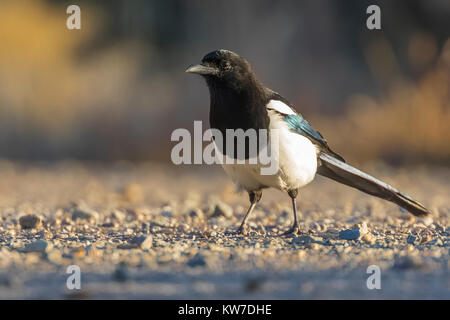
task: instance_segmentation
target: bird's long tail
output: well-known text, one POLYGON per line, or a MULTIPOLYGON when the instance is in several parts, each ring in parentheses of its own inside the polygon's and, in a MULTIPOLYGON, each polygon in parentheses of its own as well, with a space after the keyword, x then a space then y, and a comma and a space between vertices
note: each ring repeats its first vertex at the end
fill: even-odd
POLYGON ((321 164, 317 171, 321 175, 329 178, 374 196, 393 202, 412 213, 414 216, 424 216, 429 214, 429 210, 419 203, 388 184, 377 179, 341 161, 326 153, 320 153, 319 157, 321 164))

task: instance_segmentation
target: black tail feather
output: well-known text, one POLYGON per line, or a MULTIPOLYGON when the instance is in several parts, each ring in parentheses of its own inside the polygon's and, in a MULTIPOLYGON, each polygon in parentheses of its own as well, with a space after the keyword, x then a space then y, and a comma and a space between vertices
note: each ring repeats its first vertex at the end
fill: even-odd
POLYGON ((396 189, 388 184, 377 179, 341 161, 326 153, 321 153, 319 156, 321 164, 317 171, 319 174, 364 192, 395 203, 413 214, 413 215, 421 217, 429 214, 430 212, 421 204, 396 189))

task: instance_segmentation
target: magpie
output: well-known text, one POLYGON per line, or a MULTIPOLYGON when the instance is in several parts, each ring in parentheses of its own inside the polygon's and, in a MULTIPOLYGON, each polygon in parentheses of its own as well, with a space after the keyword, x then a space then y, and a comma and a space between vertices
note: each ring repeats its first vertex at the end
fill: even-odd
MULTIPOLYGON (((301 115, 289 101, 276 92, 265 87, 256 77, 247 61, 232 51, 221 49, 206 54, 200 64, 188 67, 185 72, 201 75, 206 81, 210 95, 210 110, 209 119, 211 128, 220 130, 224 137, 227 129, 242 130, 255 129, 278 130, 279 138, 278 172, 267 177, 247 163, 222 164, 223 168, 240 189, 248 191, 250 206, 238 230, 239 233, 246 233, 246 221, 261 198, 263 189, 274 188, 287 192, 292 202, 294 222, 292 226, 285 234, 300 232, 297 216, 296 199, 300 189, 312 181, 317 173, 321 175, 374 196, 390 201, 419 217, 429 214, 429 210, 415 200, 391 186, 347 164, 343 158, 331 149, 323 136, 301 115)), ((224 147, 222 152, 227 152, 224 147)))

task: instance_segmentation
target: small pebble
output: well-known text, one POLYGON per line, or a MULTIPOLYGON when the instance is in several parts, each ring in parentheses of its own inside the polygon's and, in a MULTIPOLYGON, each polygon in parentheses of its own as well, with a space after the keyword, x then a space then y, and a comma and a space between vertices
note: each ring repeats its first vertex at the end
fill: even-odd
POLYGON ((344 230, 339 232, 339 238, 345 240, 355 240, 359 239, 361 235, 360 230, 359 228, 353 228, 355 229, 350 229, 344 230))
POLYGON ((41 219, 37 216, 33 214, 28 214, 30 215, 27 215, 20 217, 19 222, 22 229, 31 229, 40 227, 42 224, 42 223, 41 219))
POLYGON ((218 202, 215 206, 212 216, 214 217, 218 217, 223 216, 227 218, 229 218, 233 217, 233 209, 229 206, 226 204, 222 202, 218 202))
POLYGON ((28 243, 24 246, 23 251, 28 253, 31 252, 35 252, 44 253, 52 248, 51 247, 47 241, 39 239, 40 240, 35 240, 34 242, 28 243))

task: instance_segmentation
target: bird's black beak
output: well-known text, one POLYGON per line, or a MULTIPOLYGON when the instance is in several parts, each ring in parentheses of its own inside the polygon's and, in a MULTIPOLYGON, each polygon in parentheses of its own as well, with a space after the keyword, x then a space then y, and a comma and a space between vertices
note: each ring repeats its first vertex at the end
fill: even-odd
POLYGON ((198 65, 193 65, 187 68, 185 72, 189 73, 193 73, 201 75, 213 75, 217 74, 218 70, 212 67, 207 66, 200 64, 198 65))

